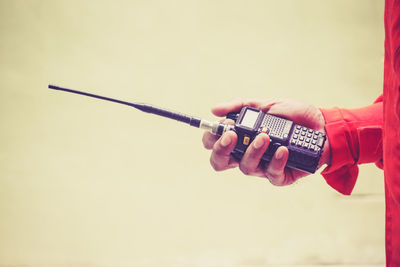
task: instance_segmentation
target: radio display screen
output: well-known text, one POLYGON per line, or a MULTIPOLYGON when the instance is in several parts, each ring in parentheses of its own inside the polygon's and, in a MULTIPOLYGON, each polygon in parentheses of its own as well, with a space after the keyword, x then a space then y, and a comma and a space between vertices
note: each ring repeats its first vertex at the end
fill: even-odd
POLYGON ((249 128, 254 128, 255 124, 257 121, 257 120, 259 113, 258 111, 254 111, 254 110, 247 109, 242 119, 241 124, 242 125, 249 128))

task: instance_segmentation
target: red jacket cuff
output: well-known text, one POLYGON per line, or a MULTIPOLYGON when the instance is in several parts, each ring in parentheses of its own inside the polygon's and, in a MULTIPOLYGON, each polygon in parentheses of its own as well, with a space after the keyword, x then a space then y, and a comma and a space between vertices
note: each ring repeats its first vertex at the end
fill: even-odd
POLYGON ((348 134, 350 130, 344 120, 339 108, 334 108, 332 109, 321 109, 326 122, 325 127, 326 134, 329 141, 331 157, 330 164, 323 170, 322 174, 328 184, 341 193, 347 195, 351 194, 356 182, 358 173, 358 169, 355 158, 355 153, 352 149, 351 142, 352 144, 351 135, 348 134))
POLYGON ((329 109, 320 109, 325 119, 325 129, 330 147, 330 163, 321 173, 329 185, 341 193, 346 194, 351 194, 356 182, 358 174, 358 168, 357 164, 375 162, 380 162, 382 158, 382 105, 378 99, 375 104, 362 108, 352 110, 335 108, 329 109))

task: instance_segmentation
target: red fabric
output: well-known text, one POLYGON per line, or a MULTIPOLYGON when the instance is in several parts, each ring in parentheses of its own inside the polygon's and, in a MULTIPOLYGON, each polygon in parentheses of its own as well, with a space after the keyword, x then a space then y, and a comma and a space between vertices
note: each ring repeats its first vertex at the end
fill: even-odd
POLYGON ((386 215, 386 263, 388 267, 400 267, 400 0, 386 0, 385 7, 385 61, 383 94, 372 105, 359 109, 342 109, 338 108, 328 109, 321 109, 326 121, 326 130, 331 148, 331 163, 322 173, 328 184, 343 194, 351 194, 358 175, 358 164, 375 162, 377 166, 384 169, 385 181, 386 215))
POLYGON ((399 92, 400 88, 400 0, 387 0, 385 10, 385 31, 386 35, 385 46, 385 66, 383 99, 384 107, 384 115, 383 160, 385 175, 386 207, 386 240, 387 262, 387 266, 400 266, 400 96, 399 92))
POLYGON ((322 173, 328 184, 340 192, 347 195, 351 194, 357 179, 358 171, 358 164, 373 162, 379 162, 382 158, 382 126, 383 122, 382 115, 382 102, 380 102, 364 108, 351 110, 335 108, 331 109, 321 109, 326 122, 325 129, 329 140, 331 153, 331 163, 322 173))

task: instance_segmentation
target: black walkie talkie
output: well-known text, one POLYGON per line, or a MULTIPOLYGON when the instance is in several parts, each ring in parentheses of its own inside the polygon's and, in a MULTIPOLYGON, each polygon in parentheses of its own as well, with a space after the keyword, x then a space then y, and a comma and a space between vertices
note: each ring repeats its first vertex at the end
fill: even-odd
POLYGON ((236 132, 238 136, 238 141, 232 155, 236 159, 240 160, 244 154, 248 146, 257 134, 264 133, 269 135, 271 141, 269 147, 261 159, 265 164, 269 162, 276 150, 280 146, 286 146, 289 151, 289 157, 286 166, 311 173, 316 171, 326 137, 323 133, 295 124, 289 120, 272 115, 250 107, 244 107, 237 113, 233 112, 228 114, 226 117, 235 121, 235 125, 228 125, 217 122, 212 122, 183 114, 156 107, 146 104, 128 102, 98 95, 53 85, 49 85, 49 89, 59 90, 87 96, 131 106, 144 112, 154 114, 176 120, 198 128, 202 128, 220 136, 228 130, 232 130, 236 132))
POLYGON ((275 152, 279 146, 286 146, 289 151, 289 157, 286 166, 311 173, 315 172, 322 154, 324 144, 326 137, 324 133, 296 124, 290 120, 266 113, 257 109, 249 107, 244 107, 238 112, 228 113, 227 118, 232 119, 235 123, 234 130, 238 136, 238 140, 232 156, 237 159, 241 159, 248 146, 257 135, 261 133, 266 133, 270 138, 270 143, 267 150, 263 155, 261 160, 265 163, 270 162, 275 152))

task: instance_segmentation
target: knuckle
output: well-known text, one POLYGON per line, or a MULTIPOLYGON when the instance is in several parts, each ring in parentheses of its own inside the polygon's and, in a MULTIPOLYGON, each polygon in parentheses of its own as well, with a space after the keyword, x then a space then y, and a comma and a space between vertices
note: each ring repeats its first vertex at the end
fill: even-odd
POLYGON ((280 171, 273 169, 268 169, 265 173, 266 177, 275 181, 282 180, 281 177, 282 179, 282 173, 280 171))
POLYGON ((213 154, 217 155, 217 156, 221 155, 221 149, 218 144, 218 142, 214 143, 214 144, 212 148, 213 154))
POLYGON ((212 157, 210 159, 210 163, 212 167, 215 171, 223 171, 224 169, 224 168, 221 163, 220 163, 212 157))
POLYGON ((211 146, 207 143, 203 141, 203 147, 208 150, 209 150, 213 147, 209 147, 211 146))
POLYGON ((283 186, 282 182, 278 180, 272 178, 268 178, 268 179, 272 185, 277 186, 283 186))
POLYGON ((204 135, 202 140, 204 148, 210 150, 208 149, 212 149, 213 145, 210 139, 205 135, 204 135))
POLYGON ((208 141, 205 135, 203 135, 202 141, 204 148, 209 149, 209 146, 208 141))
POLYGON ((218 156, 222 156, 228 153, 226 151, 219 143, 220 142, 215 142, 213 145, 213 153, 218 156))
POLYGON ((281 173, 275 170, 268 170, 267 175, 269 177, 275 180, 277 180, 281 178, 281 173))
POLYGON ((251 173, 251 171, 249 167, 245 165, 241 164, 239 166, 240 171, 244 174, 246 175, 250 175, 251 173))
POLYGON ((252 147, 250 147, 247 151, 247 158, 252 161, 260 160, 261 152, 262 151, 257 150, 252 147))

